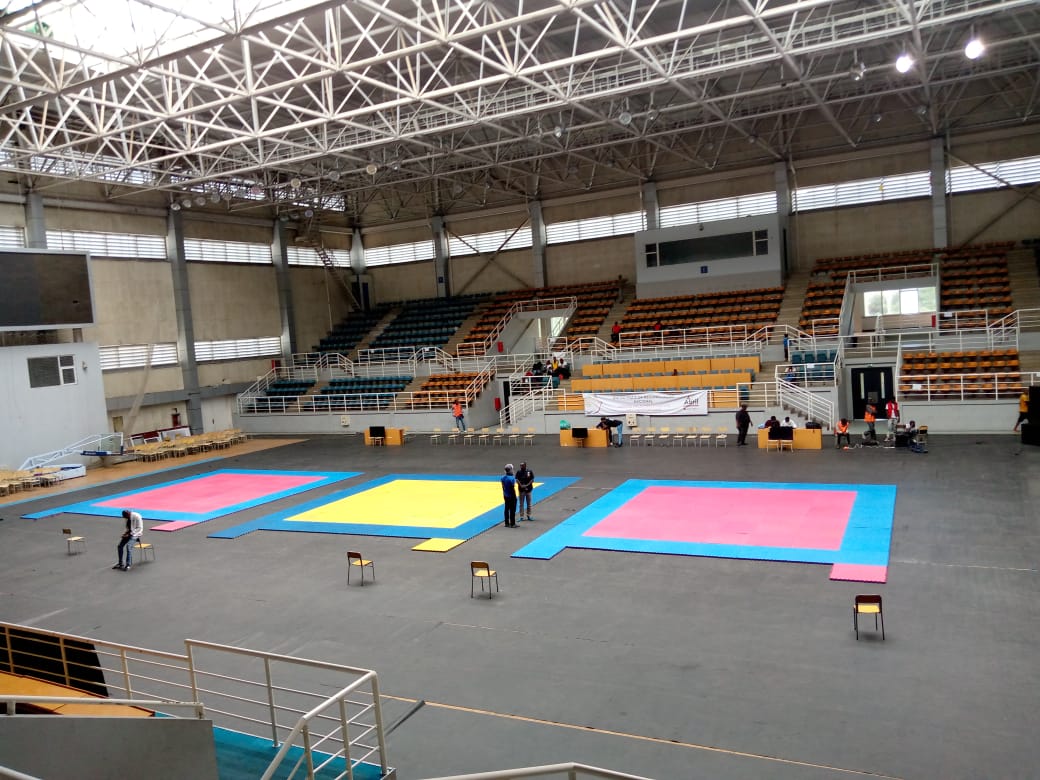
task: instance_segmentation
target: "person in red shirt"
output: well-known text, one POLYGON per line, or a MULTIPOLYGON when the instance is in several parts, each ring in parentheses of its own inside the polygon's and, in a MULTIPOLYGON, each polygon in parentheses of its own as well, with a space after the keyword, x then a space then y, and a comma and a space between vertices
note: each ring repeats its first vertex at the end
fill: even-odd
POLYGON ((900 417, 900 412, 898 403, 894 397, 889 399, 886 405, 886 415, 888 422, 888 431, 890 435, 894 435, 895 429, 900 417))
POLYGON ((843 437, 847 446, 851 446, 851 440, 849 430, 849 421, 845 418, 841 418, 834 428, 835 440, 836 441, 835 448, 840 450, 843 437))
POLYGON ((619 323, 615 322, 611 329, 611 339, 612 343, 618 343, 619 341, 621 331, 621 327, 619 323))

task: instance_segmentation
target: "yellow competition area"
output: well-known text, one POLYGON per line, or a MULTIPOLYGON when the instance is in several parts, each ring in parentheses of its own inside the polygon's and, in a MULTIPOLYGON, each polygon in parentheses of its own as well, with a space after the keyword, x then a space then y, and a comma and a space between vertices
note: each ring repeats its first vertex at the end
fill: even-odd
MULTIPOLYGON (((500 476, 391 474, 321 497, 210 535, 214 538, 235 538, 259 530, 418 538, 426 540, 411 549, 443 553, 503 522, 503 498, 500 476)), ((547 477, 536 481, 532 500, 535 505, 577 481, 577 477, 547 477)))

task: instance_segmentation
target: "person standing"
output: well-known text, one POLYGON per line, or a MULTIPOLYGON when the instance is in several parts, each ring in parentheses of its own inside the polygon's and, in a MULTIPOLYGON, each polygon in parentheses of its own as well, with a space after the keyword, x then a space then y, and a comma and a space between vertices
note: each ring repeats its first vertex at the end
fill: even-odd
POLYGON ((736 425, 738 433, 737 446, 745 446, 748 430, 752 423, 750 415, 747 410, 747 404, 741 404, 736 415, 736 425))
POLYGON ((621 327, 619 323, 616 320, 611 329, 611 342, 614 344, 618 344, 620 339, 621 327))
POLYGON ((532 497, 535 476, 532 470, 528 468, 526 462, 521 462, 519 469, 515 474, 519 497, 518 513, 521 520, 532 521, 531 511, 532 497))
POLYGON ((875 428, 876 416, 876 406, 872 403, 868 402, 865 409, 864 416, 864 420, 867 426, 867 435, 870 440, 876 441, 876 432, 875 428))
POLYGON ((517 497, 516 488, 517 482, 513 472, 513 465, 508 463, 505 467, 505 475, 501 478, 501 484, 503 493, 504 509, 504 523, 505 527, 516 528, 516 515, 517 497))
POLYGON ((453 403, 452 408, 452 414, 456 425, 460 433, 465 433, 466 429, 464 417, 463 407, 460 399, 456 399, 453 403))
POLYGON ((1023 391, 1019 398, 1019 414, 1013 429, 1013 432, 1018 432, 1022 422, 1029 422, 1029 395, 1027 391, 1023 391))
POLYGON ((890 435, 894 435, 895 429, 900 417, 900 412, 898 403, 894 397, 889 399, 886 405, 886 412, 888 431, 890 435))
POLYGON ((121 513, 125 521, 125 528, 117 548, 117 564, 111 568, 129 571, 132 564, 132 548, 143 532, 143 520, 141 514, 125 508, 121 513), (125 551, 125 565, 124 562, 124 549, 125 551))

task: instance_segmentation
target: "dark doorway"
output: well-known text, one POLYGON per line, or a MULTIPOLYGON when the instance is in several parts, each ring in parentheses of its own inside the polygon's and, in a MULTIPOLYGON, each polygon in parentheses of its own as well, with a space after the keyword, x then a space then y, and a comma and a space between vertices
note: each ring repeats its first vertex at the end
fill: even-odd
POLYGON ((895 396, 895 392, 891 367, 869 367, 865 368, 852 368, 850 373, 852 388, 853 419, 862 419, 867 401, 874 403, 878 411, 879 419, 884 415, 884 403, 890 398, 895 396))

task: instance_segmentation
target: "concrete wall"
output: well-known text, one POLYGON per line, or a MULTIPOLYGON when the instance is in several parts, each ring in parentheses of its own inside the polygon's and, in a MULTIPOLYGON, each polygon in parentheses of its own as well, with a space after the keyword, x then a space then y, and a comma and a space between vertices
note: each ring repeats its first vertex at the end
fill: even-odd
MULTIPOLYGON (((96 344, 91 342, 0 348, 0 396, 3 400, 3 435, 0 439, 0 464, 16 469, 30 456, 60 449, 90 435, 107 433, 111 430, 106 413, 104 389, 96 344), (30 388, 27 362, 30 358, 71 355, 76 375, 76 383, 50 387, 30 388)), ((70 456, 60 461, 68 463, 86 462, 81 457, 70 456)))
POLYGON ((87 778, 148 778, 152 780, 216 780, 218 776, 212 722, 202 720, 166 718, 118 718, 20 715, 0 717, 0 765, 36 777, 52 780, 83 780, 87 778))
POLYGON ((758 216, 640 232, 635 235, 634 250, 638 298, 647 298, 732 290, 782 286, 780 226, 776 215, 758 216), (646 246, 663 242, 751 232, 759 230, 768 230, 768 253, 764 255, 721 259, 706 258, 693 262, 655 267, 647 267, 646 246))
POLYGON ((929 199, 920 199, 806 212, 793 215, 791 219, 794 253, 793 268, 810 268, 819 258, 930 247, 932 243, 931 232, 931 207, 929 199))

